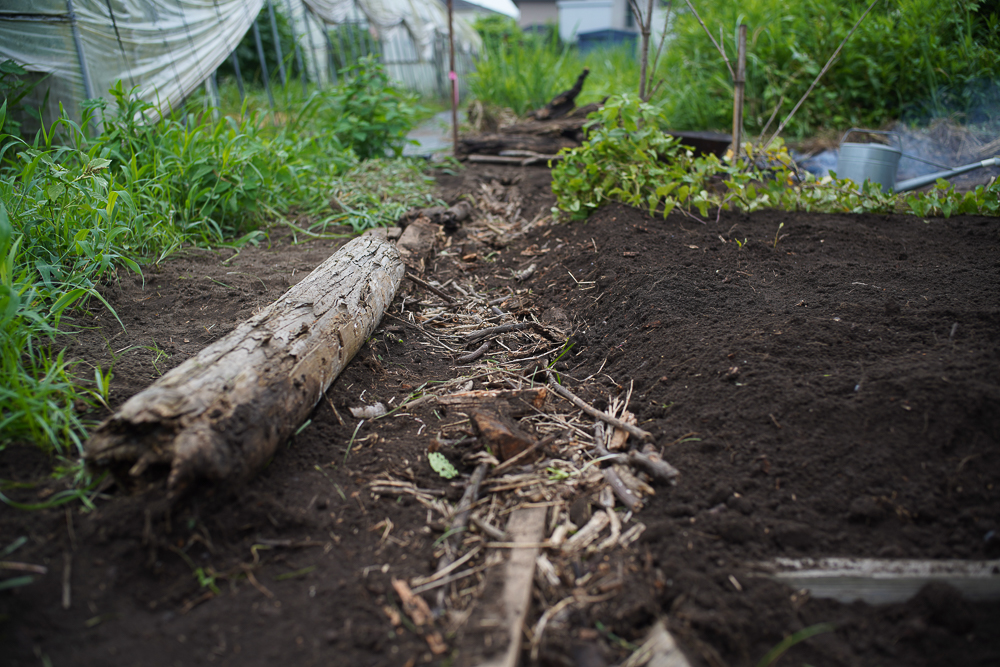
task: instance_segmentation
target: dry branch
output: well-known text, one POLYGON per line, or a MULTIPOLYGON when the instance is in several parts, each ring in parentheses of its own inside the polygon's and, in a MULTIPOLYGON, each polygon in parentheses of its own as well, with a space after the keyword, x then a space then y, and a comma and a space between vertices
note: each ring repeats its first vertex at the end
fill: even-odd
POLYGON ((140 477, 152 467, 169 466, 168 489, 174 495, 201 477, 211 482, 246 480, 260 470, 274 453, 279 444, 291 436, 372 332, 397 292, 405 268, 395 247, 371 235, 350 241, 267 309, 240 324, 229 334, 157 380, 153 385, 128 400, 114 415, 99 426, 84 448, 89 465, 128 471, 132 478, 140 477))
POLYGON ((589 68, 584 68, 571 89, 562 92, 558 94, 547 104, 541 109, 529 113, 528 116, 539 120, 555 119, 566 115, 573 110, 576 98, 582 90, 585 80, 589 73, 589 68))
POLYGON ((617 428, 627 431, 632 435, 642 440, 652 440, 653 437, 651 433, 614 417, 591 406, 564 387, 556 382, 550 377, 548 385, 551 389, 574 404, 585 412, 596 418, 601 420, 617 428))
POLYGON ((508 460, 533 447, 535 443, 534 439, 519 429, 498 413, 476 410, 471 415, 471 419, 477 430, 481 439, 491 444, 500 460, 508 460))
POLYGON ((456 411, 467 412, 488 407, 516 418, 542 408, 548 395, 545 386, 536 388, 517 390, 474 390, 434 397, 433 400, 439 405, 456 411))

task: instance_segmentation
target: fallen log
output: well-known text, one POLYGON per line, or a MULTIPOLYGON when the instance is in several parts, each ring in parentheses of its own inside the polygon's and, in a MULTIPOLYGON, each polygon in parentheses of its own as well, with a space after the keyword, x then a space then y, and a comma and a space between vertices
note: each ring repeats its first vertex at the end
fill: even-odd
POLYGON ((581 144, 578 139, 567 137, 560 134, 523 134, 497 133, 465 137, 459 139, 458 150, 459 155, 477 154, 484 155, 498 155, 501 151, 516 150, 530 151, 541 154, 556 154, 563 148, 572 148, 581 144))
POLYGON ((396 248, 375 236, 363 236, 349 242, 268 308, 237 326, 232 332, 158 379, 153 385, 128 400, 114 415, 99 426, 85 446, 85 458, 90 466, 110 469, 121 478, 137 478, 168 465, 168 490, 173 497, 196 481, 237 482, 253 477, 304 420, 334 380, 374 330, 398 290, 405 268, 396 248))

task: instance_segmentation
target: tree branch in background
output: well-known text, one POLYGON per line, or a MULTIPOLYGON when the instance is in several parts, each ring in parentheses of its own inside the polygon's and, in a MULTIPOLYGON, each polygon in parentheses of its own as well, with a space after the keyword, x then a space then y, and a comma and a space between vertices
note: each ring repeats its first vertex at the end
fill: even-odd
POLYGON ((874 0, 864 13, 858 20, 848 34, 842 41, 836 50, 826 63, 820 72, 795 106, 780 124, 778 128, 775 132, 763 147, 765 151, 781 132, 799 108, 808 97, 819 81, 827 71, 837 57, 844 46, 870 12, 878 2, 880 0, 874 0))
POLYGON ((714 38, 707 26, 689 0, 685 0, 686 4, 693 13, 700 24, 722 57, 731 76, 731 79, 736 80, 736 75, 724 50, 714 38))
POLYGON ((651 25, 654 0, 648 0, 647 5, 647 9, 644 14, 640 8, 637 0, 629 0, 629 5, 640 27, 640 72, 639 95, 640 99, 644 101, 647 100, 647 78, 649 47, 649 40, 651 32, 651 25))
POLYGON ((655 76, 666 38, 672 6, 672 2, 668 1, 664 15, 664 23, 656 53, 648 76, 645 101, 650 100, 664 80, 660 79, 655 86, 651 86, 653 77, 655 76))

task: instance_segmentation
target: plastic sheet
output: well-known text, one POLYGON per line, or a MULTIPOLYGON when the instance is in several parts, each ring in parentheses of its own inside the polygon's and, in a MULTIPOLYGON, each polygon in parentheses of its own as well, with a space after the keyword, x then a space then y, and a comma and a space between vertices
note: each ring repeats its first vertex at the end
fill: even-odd
MULTIPOLYGON (((119 79, 127 89, 136 86, 139 97, 154 103, 164 112, 178 105, 200 85, 228 56, 244 36, 264 4, 264 0, 69 0, 5 0, 0 11, 0 60, 13 59, 31 72, 50 75, 44 87, 50 89, 50 102, 45 114, 51 119, 58 111, 58 102, 63 103, 71 117, 79 118, 82 101, 88 97, 107 96, 107 92, 119 79)), ((39 104, 44 93, 40 90, 36 99, 25 99, 26 105, 39 104)))
MULTIPOLYGON (((13 59, 39 78, 48 77, 24 103, 27 108, 39 108, 48 92, 48 103, 42 114, 48 123, 58 117, 61 103, 71 118, 79 120, 85 99, 96 97, 110 98, 107 91, 118 82, 165 113, 177 107, 204 82, 240 43, 265 4, 265 0, 0 0, 0 60, 13 59)), ((446 64, 447 9, 442 0, 271 0, 277 10, 289 13, 310 77, 322 84, 336 79, 324 29, 333 24, 353 23, 364 26, 381 41, 388 70, 410 87, 427 92, 440 87, 446 64)), ((467 55, 479 51, 481 40, 468 21, 456 16, 454 21, 456 50, 467 55)), ((26 123, 24 130, 37 129, 26 123)))
MULTIPOLYGON (((363 14, 370 28, 376 32, 380 39, 397 27, 403 27, 412 39, 422 60, 432 60, 434 53, 435 35, 448 35, 448 18, 446 6, 441 0, 302 0, 312 13, 326 23, 339 24, 353 21, 358 11, 363 14)), ((453 17, 456 49, 469 53, 478 52, 481 46, 481 39, 473 27, 461 17, 453 17)))

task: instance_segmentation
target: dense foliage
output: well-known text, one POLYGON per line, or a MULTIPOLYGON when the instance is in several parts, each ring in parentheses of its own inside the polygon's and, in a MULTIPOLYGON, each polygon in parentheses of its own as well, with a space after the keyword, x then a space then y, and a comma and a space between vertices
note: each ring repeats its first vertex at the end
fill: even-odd
MULTIPOLYGON (((263 72, 256 46, 253 30, 248 30, 234 51, 241 75, 247 85, 263 85, 263 72)), ((295 33, 285 13, 280 10, 280 4, 274 3, 274 10, 281 55, 286 74, 290 78, 302 76, 294 55, 295 43, 295 33)), ((256 21, 270 81, 279 81, 278 54, 266 5, 257 16, 256 21)), ((231 60, 227 59, 219 66, 218 73, 220 77, 235 77, 235 71, 231 60)))
MULTIPOLYGON (((971 122, 1000 122, 1000 24, 997 7, 977 0, 882 0, 862 23, 786 130, 789 136, 801 137, 823 128, 876 127, 893 120, 921 121, 958 112, 971 122)), ((868 6, 868 0, 747 0, 736 4, 727 0, 698 0, 693 3, 717 39, 721 36, 730 61, 735 62, 735 33, 740 22, 748 26, 746 101, 746 130, 758 133, 783 97, 782 114, 791 109, 868 6)), ((584 66, 592 68, 580 104, 638 89, 638 59, 624 46, 583 55, 554 36, 525 35, 511 28, 490 24, 483 27, 485 48, 469 85, 473 95, 482 102, 511 108, 520 114, 543 105, 555 94, 569 87, 584 66)), ((663 80, 653 97, 673 129, 726 129, 731 125, 732 81, 723 61, 695 17, 682 3, 673 3, 671 26, 654 81, 663 80)))
MULTIPOLYGON (((780 142, 766 152, 755 154, 750 164, 720 160, 713 155, 696 157, 677 140, 664 132, 668 122, 658 105, 640 102, 635 96, 627 94, 610 98, 601 110, 592 114, 588 138, 581 147, 561 151, 561 161, 554 166, 552 187, 559 209, 580 220, 605 203, 615 200, 665 216, 676 209, 688 214, 706 216, 711 209, 755 210, 762 208, 832 212, 912 213, 923 216, 968 213, 1000 216, 1000 180, 963 194, 942 179, 931 193, 886 194, 868 181, 860 187, 850 181, 827 178, 816 180, 810 174, 799 171, 780 142)), ((743 148, 752 153, 754 147, 748 142, 743 148)))
MULTIPOLYGON (((1000 27, 996 13, 981 12, 981 0, 881 0, 863 22, 788 127, 789 135, 800 137, 822 128, 873 127, 894 119, 919 121, 959 111, 971 122, 1000 121, 1000 27)), ((747 0, 738 4, 722 0, 699 0, 694 4, 711 29, 723 31, 728 57, 735 62, 735 31, 740 22, 748 25, 746 109, 747 130, 759 131, 782 96, 784 112, 791 109, 870 3, 866 0, 747 0)), ((731 124, 732 85, 724 64, 691 12, 681 11, 676 17, 675 32, 658 75, 665 78, 661 96, 667 118, 676 129, 724 128, 731 124)))
POLYGON ((111 369, 80 370, 52 348, 57 332, 64 331, 68 315, 87 298, 101 299, 98 287, 123 269, 139 272, 141 263, 160 261, 183 244, 226 245, 254 242, 264 234, 260 227, 293 211, 317 222, 310 228, 294 228, 297 235, 316 236, 332 225, 347 225, 357 231, 387 222, 404 209, 428 202, 429 185, 420 165, 404 161, 386 162, 381 156, 398 153, 416 113, 410 96, 392 89, 377 63, 365 60, 347 73, 344 85, 286 97, 287 107, 272 115, 250 110, 250 99, 241 109, 225 114, 193 103, 187 110, 160 119, 154 106, 132 97, 120 84, 110 91, 113 105, 102 99, 87 102, 79 123, 64 116, 32 138, 19 137, 7 114, 7 100, 0 107, 0 449, 13 440, 29 441, 67 455, 80 446, 84 428, 75 406, 105 399, 111 369), (331 210, 331 192, 342 202, 331 210))

